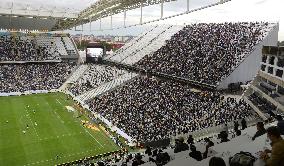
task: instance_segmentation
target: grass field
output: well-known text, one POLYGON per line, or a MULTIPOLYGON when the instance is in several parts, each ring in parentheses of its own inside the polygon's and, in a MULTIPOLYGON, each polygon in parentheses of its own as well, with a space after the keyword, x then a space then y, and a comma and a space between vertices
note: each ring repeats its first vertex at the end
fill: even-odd
POLYGON ((68 111, 65 106, 73 106, 74 102, 71 100, 67 100, 66 94, 58 93, 52 93, 48 94, 39 94, 23 96, 0 97, 0 166, 29 165, 53 165, 72 161, 83 158, 121 149, 97 126, 97 130, 84 127, 82 124, 81 120, 87 120, 85 116, 78 118, 75 117, 73 112, 68 111))

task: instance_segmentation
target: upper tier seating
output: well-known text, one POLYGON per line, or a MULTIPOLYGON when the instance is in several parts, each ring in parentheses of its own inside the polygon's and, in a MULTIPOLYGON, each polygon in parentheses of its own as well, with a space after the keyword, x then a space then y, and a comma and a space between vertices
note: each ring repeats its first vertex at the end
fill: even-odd
POLYGON ((29 35, 25 34, 15 35, 6 34, 4 35, 0 35, 0 62, 3 61, 61 61, 61 57, 72 56, 76 56, 76 50, 74 46, 69 37, 63 37, 59 35, 55 36, 45 35, 47 34, 29 35))
POLYGON ((167 41, 165 45, 153 53, 145 56, 139 61, 135 65, 140 68, 149 70, 151 71, 163 73, 188 79, 216 86, 222 79, 227 77, 254 49, 254 47, 265 38, 273 27, 274 24, 262 23, 264 22, 258 23, 239 22, 241 23, 211 23, 207 24, 203 23, 188 25, 171 37, 171 39, 167 41))

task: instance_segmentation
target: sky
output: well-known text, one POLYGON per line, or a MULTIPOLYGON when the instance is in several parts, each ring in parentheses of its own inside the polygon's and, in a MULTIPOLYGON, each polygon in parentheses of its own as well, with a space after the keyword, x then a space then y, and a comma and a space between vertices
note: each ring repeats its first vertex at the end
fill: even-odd
MULTIPOLYGON (((137 35, 146 30, 154 24, 187 24, 201 22, 224 22, 253 21, 258 21, 279 22, 280 27, 279 30, 279 40, 284 40, 284 16, 283 12, 284 0, 231 0, 230 2, 220 5, 185 15, 150 24, 128 28, 122 28, 118 30, 109 30, 99 31, 99 21, 93 22, 90 30, 90 24, 84 25, 83 28, 84 32, 72 30, 67 32, 74 34, 78 33, 100 35, 106 34, 117 35, 137 35)), ((70 8, 70 10, 82 10, 98 0, 24 0, 1 0, 0 5, 6 3, 26 3, 34 5, 39 5, 55 6, 59 8, 70 8)), ((177 0, 177 1, 164 4, 164 16, 168 16, 186 11, 186 4, 187 0, 177 0)), ((160 18, 160 4, 143 8, 143 21, 148 21, 154 19, 160 18)), ((139 23, 140 19, 140 9, 136 9, 127 12, 126 25, 131 25, 139 23)), ((189 0, 190 4, 190 9, 193 9, 216 2, 218 0, 189 0)), ((113 16, 113 27, 123 27, 123 13, 121 13, 113 16)), ((101 29, 110 29, 110 17, 102 19, 101 29)), ((81 26, 76 28, 77 29, 82 30, 81 26)))

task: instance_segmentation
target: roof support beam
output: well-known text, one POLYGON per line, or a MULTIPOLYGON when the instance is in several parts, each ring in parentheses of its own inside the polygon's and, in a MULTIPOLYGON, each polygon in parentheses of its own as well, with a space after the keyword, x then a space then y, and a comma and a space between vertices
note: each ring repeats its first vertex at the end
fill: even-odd
POLYGON ((92 22, 90 17, 89 19, 89 28, 91 32, 92 30, 92 22))
POLYGON ((126 27, 126 10, 124 8, 124 27, 126 27))
POLYGON ((110 23, 110 29, 114 28, 113 27, 113 14, 111 10, 110 23))
POLYGON ((99 26, 99 30, 102 30, 102 18, 100 14, 99 22, 100 22, 99 26))
POLYGON ((189 0, 187 0, 187 12, 189 12, 189 0))
POLYGON ((141 3, 140 6, 140 23, 142 26, 143 20, 143 4, 142 0, 139 2, 141 3))
POLYGON ((163 18, 164 6, 164 0, 161 0, 161 18, 163 18))

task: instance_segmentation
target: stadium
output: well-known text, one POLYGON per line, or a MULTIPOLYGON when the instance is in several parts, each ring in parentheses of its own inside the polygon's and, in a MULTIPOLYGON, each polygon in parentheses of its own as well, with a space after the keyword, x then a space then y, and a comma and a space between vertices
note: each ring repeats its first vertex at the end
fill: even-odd
POLYGON ((35 166, 58 165, 87 166, 228 166, 284 166, 284 41, 281 10, 284 4, 278 0, 201 0, 83 0, 41 1, 1 0, 0 5, 0 166, 35 166))

